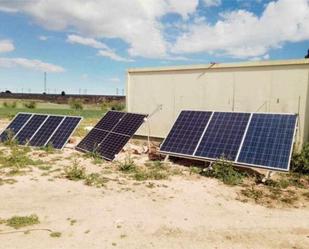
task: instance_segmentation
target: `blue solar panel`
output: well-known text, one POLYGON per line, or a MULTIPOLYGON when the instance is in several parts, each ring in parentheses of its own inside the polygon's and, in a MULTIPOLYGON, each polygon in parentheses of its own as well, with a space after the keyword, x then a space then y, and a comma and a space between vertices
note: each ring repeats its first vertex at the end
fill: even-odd
POLYGON ((134 134, 144 121, 146 115, 141 114, 127 113, 115 127, 112 131, 116 133, 118 133, 130 136, 134 135, 134 134))
POLYGON ((7 140, 10 132, 13 133, 9 135, 14 136, 25 124, 31 117, 33 115, 29 114, 21 113, 19 114, 17 114, 17 115, 8 126, 1 134, 0 137, 0 141, 3 142, 7 140))
POLYGON ((297 116, 292 114, 272 114, 250 113, 214 112, 188 111, 182 111, 160 148, 160 153, 214 161, 213 160, 223 157, 239 165, 243 165, 285 171, 289 169, 290 156, 292 151, 295 128, 296 128, 297 116))
POLYGON ((29 145, 33 146, 37 146, 40 147, 46 145, 47 142, 50 137, 54 132, 64 118, 63 116, 49 116, 42 126, 36 133, 29 142, 29 145))
POLYGON ((120 121, 126 114, 127 113, 115 111, 108 111, 104 116, 97 124, 94 128, 101 129, 109 131, 113 129, 120 121))
POLYGON ((82 151, 95 152, 95 151, 100 143, 104 140, 109 133, 109 132, 102 130, 94 128, 86 135, 86 136, 77 146, 76 148, 82 150, 82 151))
POLYGON ((115 157, 122 149, 128 141, 129 141, 130 137, 123 135, 117 134, 110 132, 107 136, 102 142, 96 150, 96 152, 100 154, 103 157, 108 160, 113 160, 115 157))
POLYGON ((65 118, 62 122, 58 128, 52 136, 48 142, 48 144, 51 144, 54 148, 58 149, 62 149, 68 140, 81 120, 81 117, 65 117, 65 118))
POLYGON ((31 118, 23 128, 19 131, 15 137, 16 140, 19 144, 24 145, 27 143, 36 132, 38 129, 43 123, 47 117, 47 115, 33 115, 31 118))
POLYGON ((249 113, 237 113, 219 112, 215 112, 212 117, 212 118, 195 154, 195 156, 210 158, 217 158, 224 157, 224 158, 232 161, 236 158, 242 139, 243 138, 250 115, 249 113))
POLYGON ((288 170, 292 145, 297 117, 296 115, 266 114, 253 114, 251 121, 238 158, 237 162, 247 164, 269 168, 269 167, 281 170, 288 170))
POLYGON ((213 112, 193 111, 182 111, 176 121, 170 132, 167 137, 162 144, 160 150, 164 152, 171 152, 179 154, 193 155, 194 152, 198 143, 209 120, 213 112))
POLYGON ((92 152, 96 152, 104 158, 108 160, 113 160, 116 154, 118 154, 131 137, 141 125, 144 121, 144 119, 147 115, 131 113, 127 113, 115 111, 109 111, 98 123, 87 135, 76 147, 76 149, 84 151, 92 152))

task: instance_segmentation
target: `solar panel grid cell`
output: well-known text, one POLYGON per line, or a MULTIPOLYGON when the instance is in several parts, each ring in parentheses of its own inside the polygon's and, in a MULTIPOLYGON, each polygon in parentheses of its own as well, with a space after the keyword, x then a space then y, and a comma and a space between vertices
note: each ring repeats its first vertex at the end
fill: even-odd
POLYGON ((212 112, 192 111, 182 111, 176 121, 173 127, 167 137, 162 144, 161 151, 167 151, 181 154, 185 154, 192 155, 196 148, 198 142, 211 116, 212 112))
POLYGON ((120 122, 116 125, 112 131, 116 133, 122 134, 130 136, 134 135, 134 134, 143 122, 145 117, 145 115, 139 114, 129 113, 124 116, 123 117, 120 122))
POLYGON ((106 113, 103 118, 99 121, 95 127, 95 128, 102 129, 108 131, 112 130, 120 121, 126 114, 127 113, 112 111, 110 111, 106 113))
POLYGON ((245 131, 250 115, 249 113, 233 113, 215 112, 213 115, 211 120, 203 137, 195 154, 195 156, 210 158, 217 158, 224 157, 225 159, 232 160, 236 158, 242 139, 244 135, 245 131))
POLYGON ((33 115, 26 125, 16 134, 15 138, 18 142, 19 144, 24 145, 27 143, 36 132, 46 119, 47 117, 47 115, 33 115))
POLYGON ((103 141, 108 134, 108 133, 109 132, 94 128, 86 135, 86 137, 78 144, 77 148, 78 148, 84 151, 93 152, 97 149, 98 145, 103 141))
POLYGON ((65 117, 59 116, 49 116, 45 122, 42 126, 36 133, 29 142, 29 145, 34 146, 43 146, 45 145, 52 134, 64 118, 65 117))
POLYGON ((71 135, 74 131, 77 126, 81 120, 81 118, 79 117, 65 117, 61 124, 56 131, 52 136, 48 142, 48 144, 51 144, 54 148, 58 149, 62 149, 71 135))
POLYGON ((1 134, 0 137, 0 141, 3 142, 7 140, 8 138, 8 133, 11 132, 13 136, 20 130, 31 117, 32 116, 31 114, 19 113, 14 119, 8 126, 1 134))
POLYGON ((289 162, 290 158, 291 146, 293 139, 296 122, 296 115, 264 114, 253 114, 253 116, 237 162, 265 166, 267 166, 284 170, 288 169, 289 162))
POLYGON ((106 159, 111 160, 113 160, 114 159, 116 154, 118 154, 131 137, 113 133, 109 133, 107 136, 98 147, 96 151, 97 152, 106 159))

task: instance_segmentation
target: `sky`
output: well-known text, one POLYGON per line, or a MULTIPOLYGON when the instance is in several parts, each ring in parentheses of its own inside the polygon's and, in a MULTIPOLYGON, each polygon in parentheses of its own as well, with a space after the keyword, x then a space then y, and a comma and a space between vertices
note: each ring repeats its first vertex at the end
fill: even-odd
POLYGON ((309 48, 309 0, 164 0, 65 0, 0 0, 0 91, 43 93, 44 89, 44 71, 47 75, 47 93, 59 93, 63 91, 70 93, 120 95, 124 93, 127 68, 199 64, 247 61, 304 58, 309 48))

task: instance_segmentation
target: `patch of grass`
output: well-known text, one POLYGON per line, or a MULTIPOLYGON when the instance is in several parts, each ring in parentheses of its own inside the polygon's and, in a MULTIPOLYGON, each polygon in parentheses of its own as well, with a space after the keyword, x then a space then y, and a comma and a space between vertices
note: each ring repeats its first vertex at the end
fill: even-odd
POLYGON ((28 151, 29 153, 29 148, 25 147, 15 146, 11 146, 11 150, 9 154, 6 156, 2 155, 0 158, 0 167, 5 168, 12 168, 12 173, 14 173, 14 171, 17 175, 19 171, 27 166, 37 166, 43 164, 43 160, 34 160, 27 155, 28 151))
POLYGON ((42 150, 49 154, 51 154, 55 152, 55 149, 51 143, 48 143, 47 146, 44 146, 40 148, 42 150))
POLYGON ((72 98, 70 99, 69 99, 68 103, 71 109, 76 110, 82 110, 84 109, 83 105, 83 101, 80 99, 76 99, 72 98))
POLYGON ((94 151, 95 152, 88 152, 84 154, 85 159, 86 158, 90 158, 92 159, 92 163, 98 165, 98 164, 102 164, 104 161, 98 153, 94 151))
POLYGON ((50 237, 57 238, 61 237, 62 233, 60 232, 52 232, 48 235, 50 235, 50 237))
POLYGON ((226 160, 222 159, 219 160, 215 162, 214 162, 211 168, 212 169, 206 169, 208 170, 202 172, 202 175, 219 179, 220 180, 225 184, 230 185, 238 185, 242 183, 244 178, 246 175, 233 167, 232 163, 226 160))
POLYGON ((109 180, 97 173, 92 173, 88 175, 87 175, 85 179, 85 184, 89 186, 101 187, 105 186, 105 185, 108 181, 109 180))
POLYGON ((38 216, 34 214, 33 214, 29 216, 14 216, 9 219, 6 220, 6 225, 14 228, 17 229, 24 227, 33 225, 41 223, 40 222, 38 216))
POLYGON ((251 188, 242 189, 241 191, 241 195, 242 194, 246 197, 250 199, 252 199, 256 202, 257 202, 264 196, 263 191, 257 189, 253 186, 251 186, 251 188))
POLYGON ((8 108, 12 108, 13 109, 17 107, 17 102, 16 101, 10 102, 8 102, 4 101, 3 103, 3 107, 8 108))
POLYGON ((64 171, 65 171, 65 177, 70 180, 76 181, 86 179, 86 171, 84 167, 80 166, 77 160, 76 159, 73 161, 73 165, 71 166, 66 167, 64 171))
POLYGON ((127 173, 135 172, 137 168, 136 164, 135 164, 133 159, 129 156, 127 157, 126 157, 123 163, 119 163, 118 167, 120 171, 127 173))
POLYGON ((190 176, 192 174, 201 174, 202 173, 202 169, 198 167, 192 166, 190 166, 189 169, 190 176))
POLYGON ((33 101, 28 101, 30 102, 24 102, 23 105, 25 108, 30 109, 35 109, 37 106, 37 102, 33 101))
POLYGON ((305 144, 302 149, 299 153, 295 152, 293 154, 291 162, 291 167, 292 171, 297 172, 303 174, 309 174, 309 144, 305 144))

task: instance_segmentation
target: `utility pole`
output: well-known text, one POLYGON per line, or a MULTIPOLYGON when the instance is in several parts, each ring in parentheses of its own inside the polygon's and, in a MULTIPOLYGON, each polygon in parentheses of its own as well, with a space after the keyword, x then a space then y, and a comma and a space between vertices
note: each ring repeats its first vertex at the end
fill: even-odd
POLYGON ((46 83, 47 79, 47 74, 48 73, 44 72, 44 93, 48 93, 46 91, 48 90, 46 89, 47 87, 46 83))

